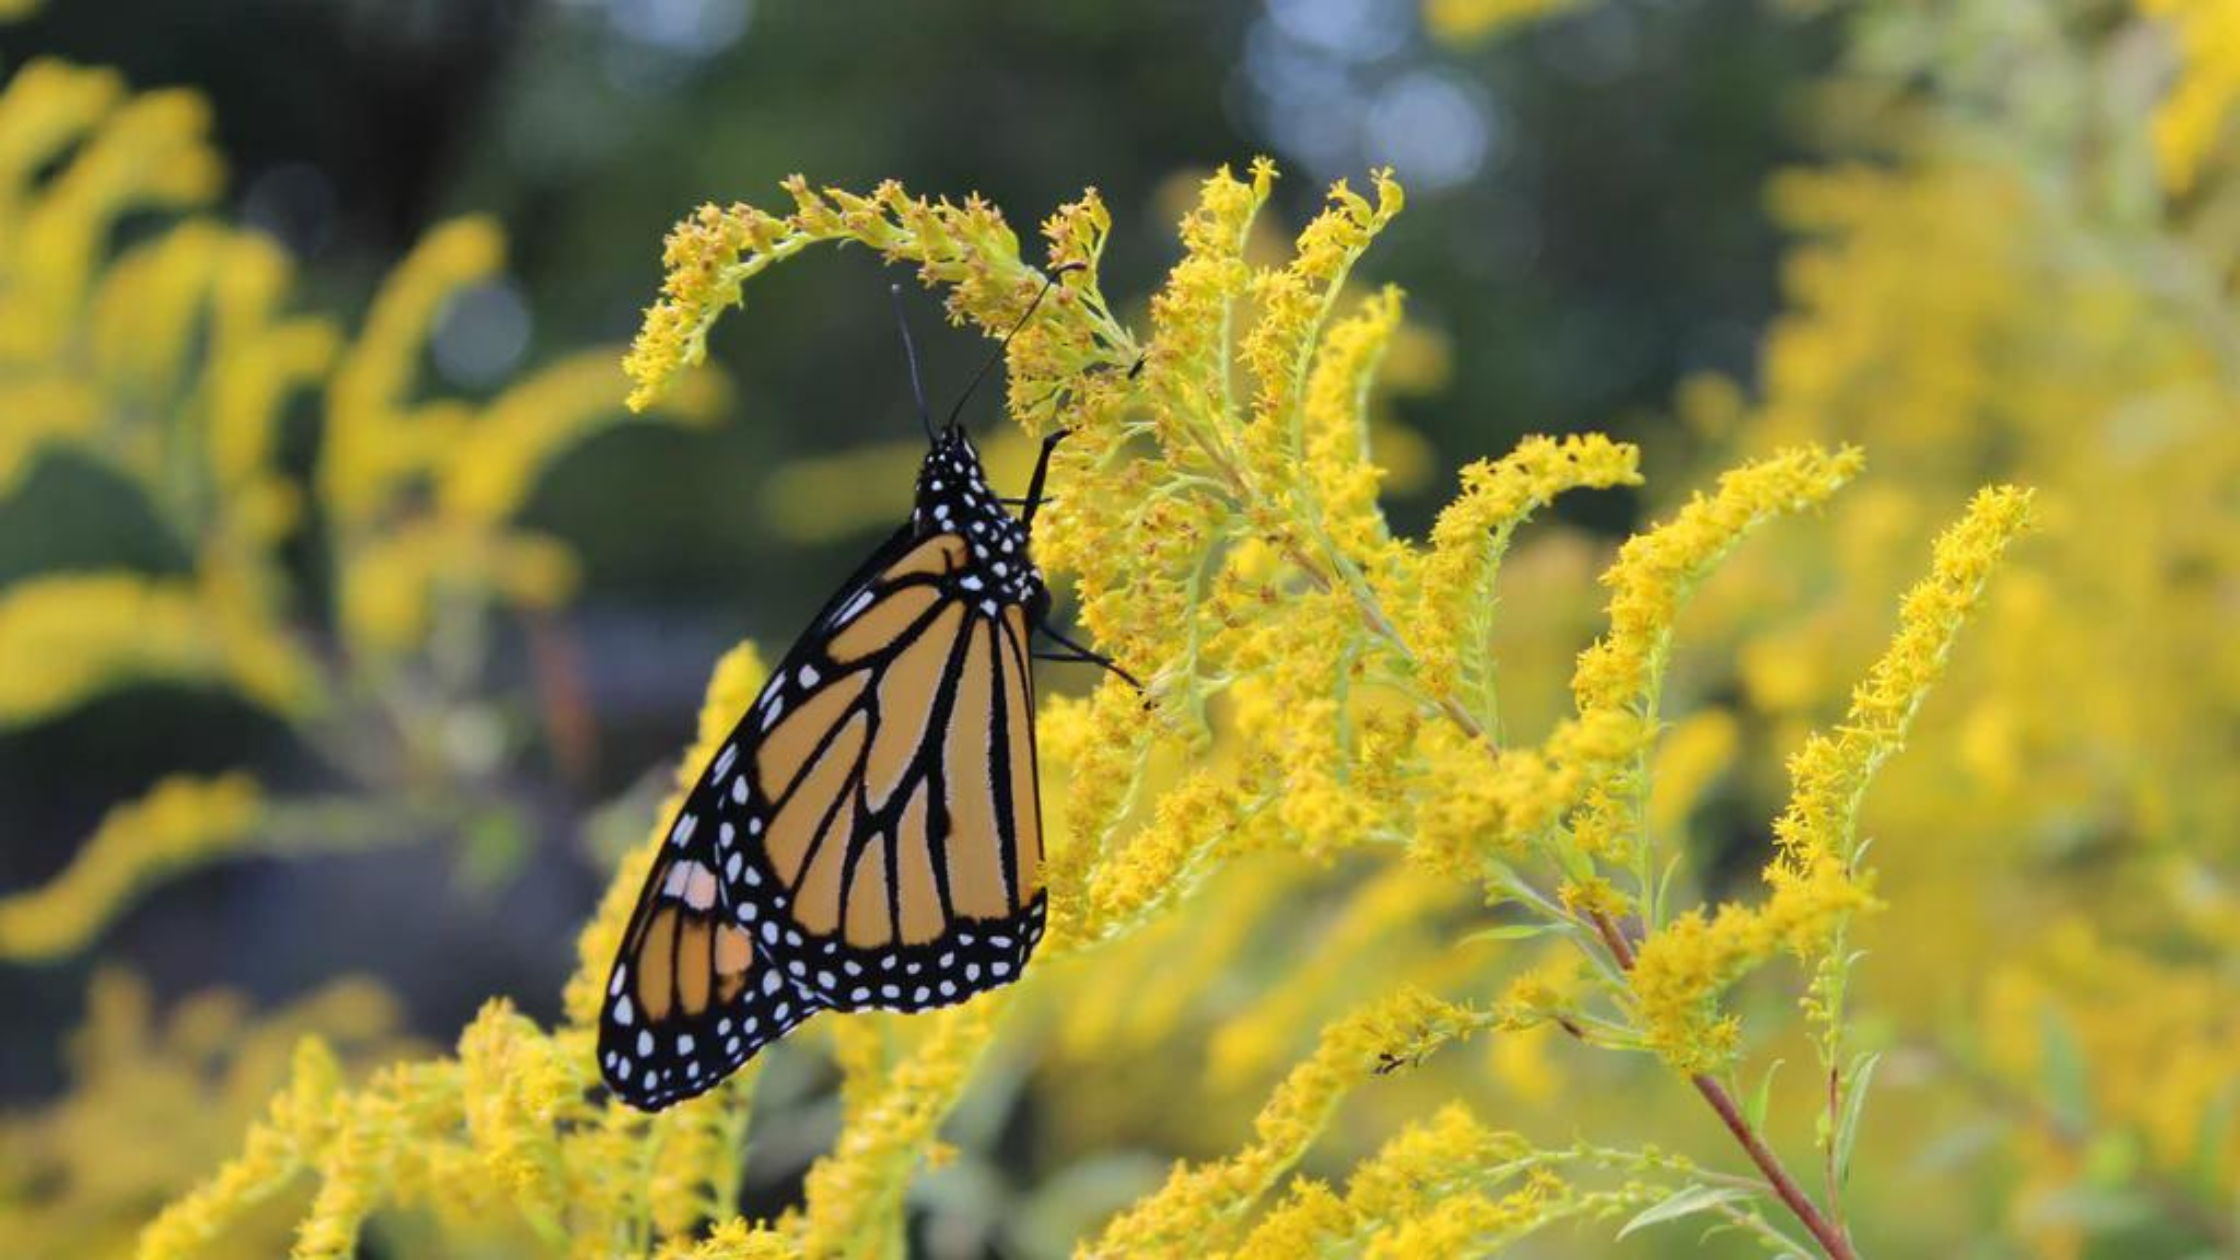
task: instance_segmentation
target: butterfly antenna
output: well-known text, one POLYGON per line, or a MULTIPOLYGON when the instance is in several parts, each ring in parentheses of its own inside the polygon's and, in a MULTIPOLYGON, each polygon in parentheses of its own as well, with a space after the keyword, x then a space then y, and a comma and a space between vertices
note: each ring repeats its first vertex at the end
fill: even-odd
POLYGON ((907 321, 900 283, 889 285, 897 323, 907 360, 911 384, 919 418, 930 444, 936 440, 921 379, 917 354, 907 321))
POLYGON ((1083 263, 1076 262, 1059 266, 1051 271, 1027 309, 1008 331, 973 376, 950 413, 945 428, 956 428, 962 411, 976 390, 996 364, 1004 357, 1012 340, 1032 318, 1060 275, 1083 268, 1083 263))

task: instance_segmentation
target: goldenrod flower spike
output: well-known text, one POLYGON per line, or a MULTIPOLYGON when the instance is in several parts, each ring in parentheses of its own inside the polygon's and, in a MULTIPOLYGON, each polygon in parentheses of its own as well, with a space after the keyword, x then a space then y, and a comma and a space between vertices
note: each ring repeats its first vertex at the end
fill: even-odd
POLYGON ((1446 1042, 1488 1025, 1485 1015, 1412 991, 1401 991, 1343 1019, 1326 1030, 1314 1055, 1294 1068, 1275 1091, 1254 1122, 1254 1140, 1233 1156, 1200 1166, 1178 1165, 1162 1188, 1118 1216, 1096 1240, 1076 1250, 1078 1259, 1197 1254, 1233 1244, 1247 1215, 1318 1137, 1341 1100, 1380 1071, 1421 1059, 1446 1042))
POLYGON ((1640 484, 1638 448, 1597 435, 1560 438, 1527 437, 1505 458, 1468 464, 1460 474, 1461 493, 1438 514, 1431 536, 1431 549, 1421 565, 1419 603, 1404 629, 1421 663, 1420 682, 1433 696, 1455 696, 1482 729, 1497 730, 1492 665, 1486 652, 1496 599, 1494 587, 1498 568, 1519 526, 1567 490, 1640 484))
POLYGON ((211 1179, 166 1207, 141 1233, 136 1252, 139 1260, 180 1260, 208 1254, 239 1216, 285 1189, 304 1169, 309 1152, 329 1141, 340 1118, 336 1107, 341 1095, 340 1066, 324 1042, 307 1036, 297 1048, 289 1087, 272 1100, 267 1118, 249 1129, 242 1154, 226 1163, 211 1179))
POLYGON ((1678 612, 1697 583, 1754 529, 1778 515, 1806 510, 1823 502, 1863 467, 1863 453, 1850 447, 1831 453, 1805 446, 1723 473, 1714 495, 1697 495, 1674 518, 1628 540, 1602 581, 1611 590, 1608 632, 1580 657, 1573 679, 1574 700, 1581 714, 1606 710, 1655 712, 1656 696, 1678 612))
POLYGON ((327 423, 318 474, 322 498, 347 530, 366 530, 409 478, 424 475, 449 448, 466 418, 459 408, 417 409, 412 402, 424 345, 444 304, 454 293, 495 273, 503 259, 504 241, 495 224, 479 217, 444 223, 429 233, 381 285, 359 335, 344 354, 329 389, 327 423))
POLYGON ((1007 990, 925 1017, 932 1026, 906 1057, 892 1069, 883 1089, 859 1103, 832 1152, 810 1168, 805 1185, 806 1211, 799 1235, 802 1252, 811 1257, 881 1256, 901 1224, 902 1196, 917 1165, 934 1149, 938 1128, 970 1081, 972 1069, 991 1043, 995 1021, 1015 990, 1007 990))
MULTIPOLYGON (((659 399, 683 369, 704 362, 707 333, 724 311, 740 303, 745 281, 815 243, 852 241, 871 247, 890 261, 915 261, 925 282, 950 286, 949 312, 954 321, 973 320, 992 333, 1010 327, 1040 287, 1042 278, 1020 259, 1018 241, 999 212, 975 196, 960 204, 914 198, 890 180, 866 196, 835 189, 815 190, 799 175, 784 183, 796 207, 782 218, 748 205, 703 206, 673 229, 664 245, 664 296, 647 310, 639 334, 622 363, 633 384, 628 405, 641 410, 659 399)), ((1109 366, 1129 367, 1131 343, 1098 303, 1074 306, 1060 295, 1035 329, 1023 331, 1013 350, 1013 366, 1030 368, 1026 375, 1064 379, 1089 366, 1088 354, 1109 366), (1072 344, 1078 355, 1032 370, 1057 344, 1072 344)), ((1061 223, 1050 229, 1055 265, 1078 261, 1092 266, 1102 207, 1091 194, 1061 214, 1061 223)), ((1080 283, 1071 280, 1059 289, 1062 296, 1080 283)))
POLYGON ((1856 869, 1858 803, 1878 768, 1901 747, 1910 718, 1937 678, 1956 635, 1979 601, 1984 584, 2006 550, 2030 525, 2030 493, 2010 486, 1981 491, 1963 519, 1938 539, 1930 575, 1904 598, 1898 635, 1855 693, 1850 714, 1832 735, 1815 733, 1790 762, 1794 793, 1775 827, 1780 852, 1763 873, 1772 893, 1762 907, 1722 904, 1710 918, 1696 911, 1649 935, 1641 945, 1631 978, 1650 1044, 1674 1066, 1689 1072, 1712 1070, 1731 1057, 1740 1035, 1737 1023, 1716 1006, 1719 994, 1748 971, 1784 951, 1834 967, 1825 956, 1849 919, 1874 905, 1865 873, 1856 869))

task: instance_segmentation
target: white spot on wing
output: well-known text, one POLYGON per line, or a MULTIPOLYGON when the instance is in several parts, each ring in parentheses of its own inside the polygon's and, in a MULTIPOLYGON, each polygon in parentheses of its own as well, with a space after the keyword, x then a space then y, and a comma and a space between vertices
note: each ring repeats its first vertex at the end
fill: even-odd
POLYGON ((873 592, 867 589, 858 593, 833 616, 832 624, 836 627, 850 620, 864 610, 872 600, 873 592))

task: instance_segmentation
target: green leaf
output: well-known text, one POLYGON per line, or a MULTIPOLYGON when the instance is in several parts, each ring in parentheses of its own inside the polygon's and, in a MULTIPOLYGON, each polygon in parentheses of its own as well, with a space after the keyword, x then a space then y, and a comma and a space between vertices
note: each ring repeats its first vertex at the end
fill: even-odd
POLYGON ((1621 1240, 1639 1229, 1711 1210, 1723 1204, 1753 1197, 1750 1191, 1732 1187, 1715 1187, 1696 1185, 1678 1191, 1634 1216, 1615 1236, 1621 1240))
POLYGON ((1471 933, 1460 939, 1456 944, 1465 945, 1480 941, 1512 941, 1528 939, 1554 932, 1565 931, 1562 925, 1544 922, 1526 922, 1500 925, 1471 933))
POLYGON ((1747 1116, 1750 1127, 1762 1135, 1769 1110, 1771 1085, 1786 1060, 1777 1059, 1767 1067, 1749 1105, 1747 1116))
POLYGON ((1847 1185, 1851 1156, 1862 1118, 1865 1099, 1881 1055, 1877 1052, 1862 1056, 1855 1061, 1849 1074, 1844 1101, 1844 1112, 1835 1137, 1834 1164, 1836 1185, 1847 1185))
POLYGON ((1675 853, 1668 861, 1657 880, 1647 908, 1648 921, 1652 928, 1663 923, 1663 907, 1669 903, 1672 886, 1681 869, 1685 854, 1675 853))

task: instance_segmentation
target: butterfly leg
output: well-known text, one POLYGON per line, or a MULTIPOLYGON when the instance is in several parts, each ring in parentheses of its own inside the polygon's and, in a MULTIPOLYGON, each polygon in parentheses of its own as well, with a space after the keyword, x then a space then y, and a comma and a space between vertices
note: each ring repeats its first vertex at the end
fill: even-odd
POLYGON ((1042 493, 1046 480, 1049 462, 1057 444, 1070 434, 1070 429, 1057 429, 1045 437, 1023 501, 1022 523, 1030 526, 1036 511, 1045 500, 1042 493))
POLYGON ((1107 657, 1072 641, 1046 623, 1038 627, 1041 633, 1067 651, 1062 653, 1048 652, 1033 653, 1037 659, 1054 661, 1094 664, 1114 674, 1140 692, 1143 688, 1142 682, 1107 657))

